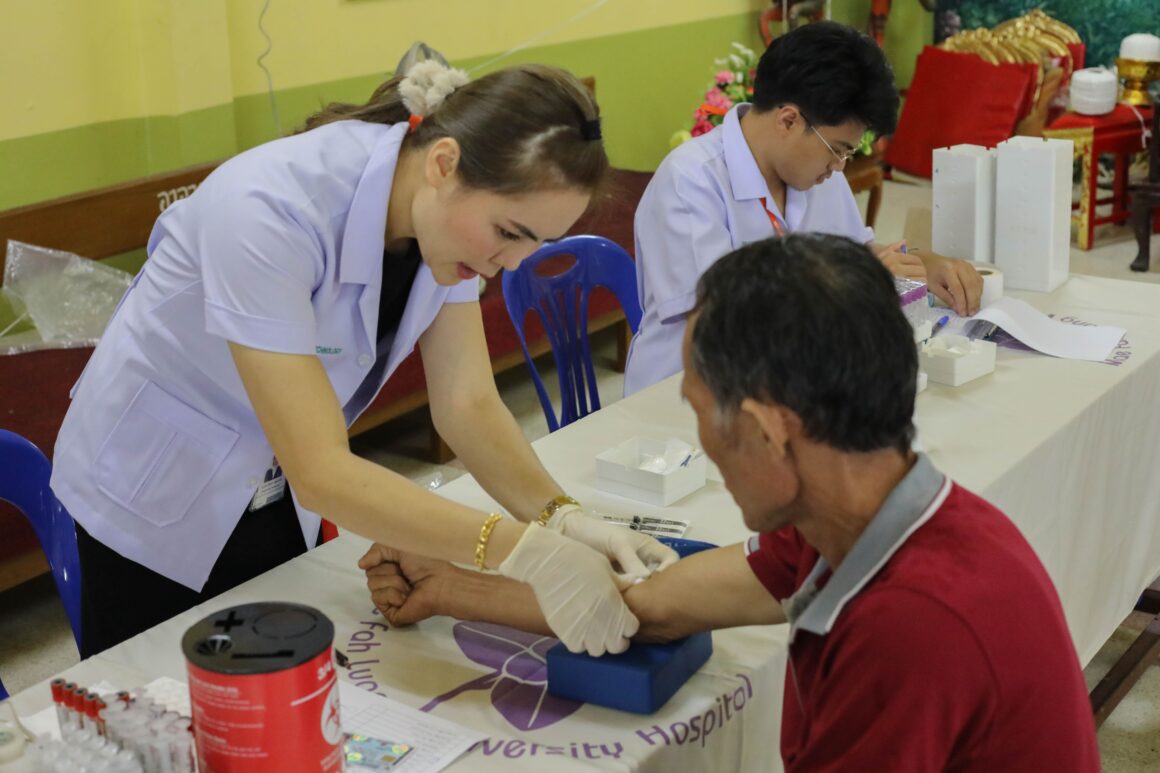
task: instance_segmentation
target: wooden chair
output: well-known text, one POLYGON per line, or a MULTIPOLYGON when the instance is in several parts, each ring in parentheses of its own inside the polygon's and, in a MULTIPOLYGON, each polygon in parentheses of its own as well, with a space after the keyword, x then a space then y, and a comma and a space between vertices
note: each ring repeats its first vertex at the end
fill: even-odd
POLYGON ((1160 106, 1154 106, 1152 120, 1152 135, 1149 152, 1148 165, 1148 176, 1145 182, 1129 187, 1131 198, 1131 219, 1138 245, 1138 254, 1130 265, 1131 271, 1144 272, 1149 271, 1150 259, 1150 237, 1160 223, 1160 213, 1152 214, 1160 205, 1160 106))
POLYGON ((847 162, 843 171, 852 192, 857 193, 868 190, 870 194, 866 214, 866 226, 873 228, 881 202, 883 187, 884 173, 882 165, 876 154, 869 156, 859 155, 847 162))

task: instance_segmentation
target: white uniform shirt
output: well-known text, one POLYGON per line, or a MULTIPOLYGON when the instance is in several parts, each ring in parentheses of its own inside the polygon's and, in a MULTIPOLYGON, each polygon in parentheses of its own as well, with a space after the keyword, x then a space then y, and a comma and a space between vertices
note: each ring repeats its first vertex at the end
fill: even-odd
MULTIPOLYGON (((267 351, 319 356, 349 424, 367 407, 350 401, 375 360, 387 206, 397 159, 407 127, 344 121, 256 147, 224 163, 188 198, 174 204, 159 217, 148 243, 149 259, 126 294, 77 385, 57 441, 51 484, 58 498, 91 535, 120 554, 193 589, 200 590, 274 456, 253 410, 227 346, 228 341, 267 351)), ((383 383, 413 348, 445 302, 477 302, 479 285, 473 279, 451 287, 439 286, 424 263, 414 279, 390 352, 383 383)), ((299 521, 308 547, 316 537, 320 516, 298 507, 299 521)))
POLYGON ((837 173, 824 182, 805 191, 787 187, 786 213, 779 212, 740 128, 740 118, 750 106, 741 104, 731 109, 720 126, 679 146, 664 159, 643 194, 635 216, 635 250, 639 301, 644 309, 641 324, 632 342, 624 375, 626 396, 682 370, 681 345, 687 315, 694 306, 697 280, 717 259, 747 244, 774 236, 774 229, 760 199, 764 198, 787 232, 814 232, 844 235, 862 244, 873 240, 873 231, 865 226, 844 175, 837 173))

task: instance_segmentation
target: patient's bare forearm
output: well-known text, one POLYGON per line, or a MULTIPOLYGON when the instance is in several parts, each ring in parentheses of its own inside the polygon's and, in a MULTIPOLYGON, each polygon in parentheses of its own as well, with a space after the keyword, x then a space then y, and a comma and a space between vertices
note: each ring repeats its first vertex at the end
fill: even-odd
POLYGON ((694 554, 628 590, 625 595, 627 605, 638 616, 641 626, 636 638, 645 641, 669 641, 702 631, 749 625, 781 623, 786 619, 781 606, 760 583, 750 568, 741 543, 694 554))
MULTIPOLYGON (((749 568, 741 545, 734 545, 693 555, 625 591, 625 601, 642 624, 636 638, 642 641, 668 641, 700 631, 746 625, 779 623, 785 620, 781 607, 760 584, 749 568)), ((456 569, 442 597, 442 613, 462 619, 490 622, 547 635, 551 634, 530 586, 504 577, 456 569)))
POLYGON ((531 586, 516 580, 496 575, 456 569, 455 578, 443 595, 444 614, 461 619, 495 623, 535 633, 554 636, 540 609, 531 586))

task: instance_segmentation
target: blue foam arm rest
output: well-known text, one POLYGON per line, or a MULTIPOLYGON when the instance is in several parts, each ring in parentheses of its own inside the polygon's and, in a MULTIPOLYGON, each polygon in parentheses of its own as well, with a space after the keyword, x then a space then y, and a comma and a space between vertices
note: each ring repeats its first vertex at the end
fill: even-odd
POLYGON ((547 652, 548 692, 557 696, 640 714, 651 714, 660 709, 697 670, 708 660, 712 653, 712 640, 710 632, 702 632, 666 644, 635 644, 623 653, 593 658, 585 653, 571 653, 560 643, 547 652))
MULTIPOLYGON (((558 644, 547 652, 548 692, 556 696, 641 714, 650 714, 658 711, 712 655, 712 638, 708 631, 663 644, 634 644, 624 653, 594 657, 569 652, 563 644, 558 644)), ((662 538, 661 542, 667 544, 683 557, 717 546, 694 540, 662 538)))

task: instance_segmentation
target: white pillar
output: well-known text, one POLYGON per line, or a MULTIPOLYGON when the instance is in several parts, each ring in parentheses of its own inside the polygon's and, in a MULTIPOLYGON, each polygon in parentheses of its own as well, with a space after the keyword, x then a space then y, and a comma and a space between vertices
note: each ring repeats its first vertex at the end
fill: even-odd
POLYGON ((1044 292, 1052 291, 1066 281, 1069 271, 1073 143, 1069 140, 1033 138, 1018 136, 999 144, 997 150, 994 262, 1005 276, 1005 287, 1044 292))
POLYGON ((933 150, 933 183, 932 246, 935 252, 950 257, 974 261, 993 262, 996 152, 979 145, 961 144, 933 150))

